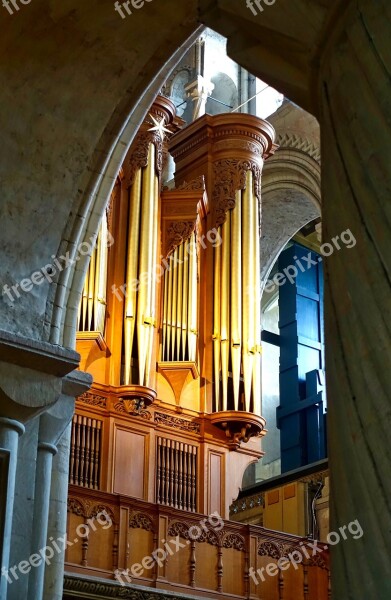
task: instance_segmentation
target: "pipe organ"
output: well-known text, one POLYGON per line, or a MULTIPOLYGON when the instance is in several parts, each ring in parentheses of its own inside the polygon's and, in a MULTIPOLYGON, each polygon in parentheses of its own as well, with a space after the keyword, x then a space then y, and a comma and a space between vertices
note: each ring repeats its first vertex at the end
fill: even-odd
POLYGON ((126 292, 124 316, 124 357, 125 361, 124 380, 124 385, 133 384, 148 386, 151 372, 151 362, 156 320, 156 284, 155 280, 157 255, 159 194, 159 167, 155 167, 157 150, 153 142, 149 142, 147 149, 147 165, 136 170, 133 181, 129 189, 129 206, 128 237, 126 263, 126 277, 125 286, 126 292), (132 365, 137 358, 137 368, 132 370, 132 365))
POLYGON ((260 441, 266 424, 261 414, 260 268, 259 247, 261 215, 261 175, 264 160, 274 151, 274 131, 268 123, 250 115, 225 114, 214 116, 205 115, 187 127, 175 115, 175 106, 166 98, 159 96, 147 115, 126 156, 112 194, 109 220, 105 219, 89 266, 80 306, 78 348, 82 357, 81 368, 94 374, 93 389, 78 400, 72 435, 71 483, 106 493, 119 494, 190 512, 218 513, 228 516, 228 507, 236 496, 245 467, 262 457, 260 441), (169 151, 176 162, 175 182, 166 187, 162 176, 169 151), (108 230, 113 241, 108 250, 101 242, 108 230), (94 331, 101 335, 86 337, 86 331, 94 331))
POLYGON ((188 361, 195 362, 197 357, 198 315, 198 271, 196 234, 192 231, 190 238, 176 247, 165 262, 166 268, 164 274, 162 316, 162 338, 161 361, 188 361))
POLYGON ((98 332, 103 335, 104 334, 106 311, 107 277, 108 241, 107 217, 106 212, 103 216, 95 247, 92 253, 85 281, 81 300, 79 308, 79 331, 84 332, 98 332))
POLYGON ((250 169, 246 174, 246 189, 235 191, 235 206, 226 213, 224 223, 218 228, 223 243, 214 250, 214 314, 213 318, 214 374, 214 411, 240 410, 261 415, 260 362, 261 345, 260 338, 260 268, 259 264, 260 210, 259 199, 256 195, 253 180, 253 174, 250 169))
POLYGON ((275 150, 273 129, 269 123, 248 115, 223 114, 212 117, 205 115, 177 134, 170 143, 170 150, 176 162, 175 182, 180 186, 184 180, 205 176, 209 212, 203 227, 208 231, 216 230, 221 243, 206 248, 201 263, 204 267, 204 293, 201 305, 203 325, 200 337, 201 360, 207 382, 207 405, 211 415, 211 423, 225 430, 231 449, 263 433, 264 422, 261 416, 261 346, 260 297, 261 174, 264 160, 275 150), (210 291, 214 298, 210 302, 210 291))
MULTIPOLYGON (((232 114, 202 117, 184 129, 169 99, 158 97, 132 143, 118 176, 87 273, 80 306, 77 347, 81 355, 81 368, 94 376, 93 388, 78 398, 72 425, 68 509, 68 539, 79 539, 80 526, 89 530, 82 543, 69 545, 66 551, 66 571, 80 578, 88 576, 122 581, 124 594, 137 594, 137 585, 214 598, 282 597, 290 589, 290 597, 325 599, 330 596, 326 547, 321 549, 323 558, 311 562, 306 552, 298 571, 281 571, 257 590, 248 575, 272 564, 294 550, 300 554, 308 540, 250 525, 229 522, 229 507, 237 497, 245 469, 262 456, 261 443, 265 422, 261 414, 260 370, 261 366, 259 277, 260 273, 259 245, 261 212, 260 184, 263 161, 274 149, 274 133, 270 124, 248 115, 232 114), (165 187, 162 174, 169 150, 176 163, 175 184, 165 187), (97 515, 107 514, 111 527, 103 526, 97 515), (104 242, 106 227, 111 235, 109 249, 104 242), (167 559, 152 559, 162 553, 167 548, 167 559), (177 552, 170 543, 182 538, 177 552)), ((291 486, 284 501, 292 503, 291 486)))

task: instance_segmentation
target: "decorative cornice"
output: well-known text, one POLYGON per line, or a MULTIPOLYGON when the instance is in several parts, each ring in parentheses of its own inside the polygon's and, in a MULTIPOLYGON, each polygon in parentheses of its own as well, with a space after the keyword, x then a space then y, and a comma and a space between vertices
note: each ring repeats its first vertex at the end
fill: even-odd
POLYGON ((252 171, 254 178, 254 192, 259 202, 261 198, 261 170, 259 164, 252 160, 223 159, 214 162, 214 181, 213 200, 216 212, 216 227, 220 226, 225 222, 227 212, 236 206, 235 198, 237 190, 244 190, 246 187, 246 175, 248 171, 252 171))
POLYGON ((196 422, 173 416, 165 413, 155 412, 154 419, 155 423, 163 425, 184 431, 200 434, 200 424, 196 422))
POLYGON ((313 142, 305 138, 301 138, 299 135, 292 133, 286 133, 278 135, 277 140, 280 149, 290 148, 299 150, 307 154, 319 163, 321 159, 321 155, 319 146, 313 142))
POLYGON ((107 398, 98 395, 91 392, 85 392, 85 393, 78 397, 77 400, 83 403, 93 406, 97 406, 102 408, 106 408, 107 404, 107 398))

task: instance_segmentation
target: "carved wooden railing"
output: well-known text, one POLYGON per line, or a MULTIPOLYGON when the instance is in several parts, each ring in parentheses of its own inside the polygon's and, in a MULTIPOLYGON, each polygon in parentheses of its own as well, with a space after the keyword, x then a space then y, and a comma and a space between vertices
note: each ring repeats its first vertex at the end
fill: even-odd
POLYGON ((66 559, 66 571, 81 578, 85 575, 120 581, 125 586, 139 585, 211 598, 233 598, 275 600, 328 600, 330 596, 328 547, 298 537, 265 529, 261 527, 222 520, 217 514, 207 516, 150 503, 124 496, 99 492, 71 485, 69 490, 68 511, 68 545, 66 559))

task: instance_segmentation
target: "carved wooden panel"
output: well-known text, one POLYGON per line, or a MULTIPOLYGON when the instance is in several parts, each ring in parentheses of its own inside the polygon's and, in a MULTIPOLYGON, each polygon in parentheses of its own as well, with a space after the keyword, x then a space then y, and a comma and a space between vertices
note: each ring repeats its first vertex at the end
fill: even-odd
POLYGON ((145 498, 145 477, 148 472, 145 468, 146 436, 133 431, 117 428, 115 437, 114 472, 114 479, 113 492, 124 494, 137 498, 145 498))

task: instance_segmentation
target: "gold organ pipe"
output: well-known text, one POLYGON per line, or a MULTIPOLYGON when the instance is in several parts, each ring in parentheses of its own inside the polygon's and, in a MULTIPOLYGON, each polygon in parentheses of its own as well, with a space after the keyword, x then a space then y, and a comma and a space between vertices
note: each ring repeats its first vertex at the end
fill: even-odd
POLYGON ((242 357, 243 363, 244 392, 245 396, 245 410, 250 411, 253 366, 253 354, 254 302, 253 298, 254 290, 254 242, 253 238, 254 226, 254 214, 252 198, 253 197, 252 184, 252 172, 248 171, 246 177, 246 188, 243 193, 243 231, 245 234, 243 237, 243 287, 242 295, 243 309, 243 353, 242 357))
POLYGON ((183 290, 182 313, 181 323, 182 333, 182 352, 181 357, 183 362, 186 358, 187 345, 188 329, 187 331, 188 323, 188 304, 189 282, 189 260, 190 256, 189 254, 190 244, 190 240, 186 240, 185 245, 184 257, 183 272, 183 290))
POLYGON ((87 305, 88 303, 88 291, 89 275, 89 271, 90 267, 88 267, 88 269, 84 284, 83 292, 81 301, 82 307, 81 314, 82 312, 82 323, 80 327, 81 332, 86 330, 87 305))
POLYGON ((166 360, 170 362, 171 356, 172 320, 172 305, 173 283, 173 274, 172 261, 168 261, 169 266, 166 272, 166 276, 168 277, 168 290, 167 313, 167 343, 166 360))
MULTIPOLYGON (((98 324, 100 313, 100 307, 101 305, 99 301, 100 296, 99 295, 101 288, 101 275, 104 275, 101 272, 101 264, 103 257, 101 256, 102 246, 102 238, 101 233, 102 229, 101 228, 97 236, 96 247, 96 257, 95 280, 94 307, 93 316, 94 327, 93 328, 94 331, 98 331, 98 324)), ((103 226, 103 220, 102 223, 103 226)))
POLYGON ((163 361, 166 360, 167 336, 167 315, 168 293, 168 274, 165 270, 164 277, 164 283, 163 306, 163 312, 162 335, 162 341, 161 358, 163 361))
POLYGON ((158 221, 159 215, 159 178, 156 174, 155 169, 155 163, 153 162, 151 166, 153 172, 154 180, 153 208, 152 235, 150 262, 150 277, 148 281, 150 297, 150 320, 148 330, 148 348, 146 368, 146 385, 149 386, 150 382, 152 361, 154 350, 155 325, 156 321, 156 300, 157 280, 156 276, 157 272, 156 268, 157 262, 158 221))
POLYGON ((221 280, 221 364, 222 386, 222 410, 226 412, 228 405, 229 350, 230 330, 230 317, 229 304, 230 290, 230 262, 231 230, 231 212, 229 211, 226 216, 226 220, 222 227, 222 240, 223 238, 222 251, 221 280))
POLYGON ((87 314, 88 318, 87 331, 91 331, 92 326, 93 322, 94 302, 95 288, 95 280, 96 256, 96 252, 94 248, 91 255, 89 268, 88 275, 88 305, 87 314))
POLYGON ((163 335, 164 351, 162 348, 162 361, 182 361, 186 360, 195 361, 197 350, 198 304, 197 292, 198 284, 197 252, 195 232, 190 238, 175 248, 171 256, 170 265, 165 274, 163 317, 163 335))
POLYGON ((141 190, 142 172, 139 168, 135 175, 134 181, 130 191, 129 208, 127 262, 125 305, 124 339, 125 349, 125 363, 124 382, 126 386, 132 383, 131 378, 131 372, 132 354, 137 308, 137 287, 134 283, 138 278, 139 235, 140 225, 141 201, 141 190))
MULTIPOLYGON (((220 310, 221 292, 221 245, 219 244, 214 249, 214 296, 213 300, 214 304, 214 321, 213 344, 214 368, 215 394, 215 408, 218 412, 220 408, 220 362, 221 340, 221 314, 220 310)), ((218 231, 221 238, 221 226, 218 231)))
POLYGON ((183 284, 184 262, 183 260, 184 256, 184 245, 185 244, 181 243, 178 249, 179 260, 178 269, 178 299, 177 312, 176 335, 176 355, 175 360, 179 361, 181 360, 181 356, 180 352, 181 348, 182 326, 182 315, 183 293, 183 284))
POLYGON ((254 188, 252 185, 252 189, 254 208, 254 242, 255 246, 254 257, 254 284, 255 288, 254 299, 254 345, 253 386, 253 412, 258 415, 261 415, 261 308, 260 285, 260 238, 261 232, 260 228, 261 208, 259 201, 254 192, 254 188))
POLYGON ((231 306, 231 358, 233 385, 234 405, 235 410, 239 410, 240 377, 241 371, 242 322, 242 269, 241 265, 242 259, 241 208, 241 199, 242 193, 240 189, 236 193, 236 206, 231 212, 231 306))
POLYGON ((189 293, 188 300, 189 314, 188 335, 189 361, 196 361, 197 341, 197 330, 198 326, 197 321, 197 306, 198 288, 197 284, 198 280, 197 257, 197 250, 195 233, 192 233, 191 240, 192 251, 189 257, 190 262, 189 273, 189 293))
POLYGON ((150 289, 152 282, 151 272, 152 264, 151 242, 150 238, 153 231, 154 205, 153 199, 154 195, 155 148, 154 144, 150 144, 148 154, 148 166, 143 169, 142 180, 142 200, 140 243, 139 266, 139 288, 137 312, 137 329, 138 349, 139 371, 139 385, 144 385, 145 380, 149 335, 148 336, 151 317, 151 294, 150 289))
POLYGON ((107 271, 108 249, 107 244, 108 238, 107 219, 106 214, 104 214, 101 227, 98 238, 97 250, 96 277, 94 321, 94 330, 99 331, 103 334, 104 332, 106 309, 107 291, 106 293, 107 281, 107 271))
POLYGON ((176 346, 176 336, 177 314, 178 292, 178 270, 177 266, 178 248, 175 248, 173 255, 173 263, 172 267, 173 273, 173 279, 172 302, 172 314, 171 321, 172 325, 171 338, 171 360, 174 361, 175 360, 176 346))

